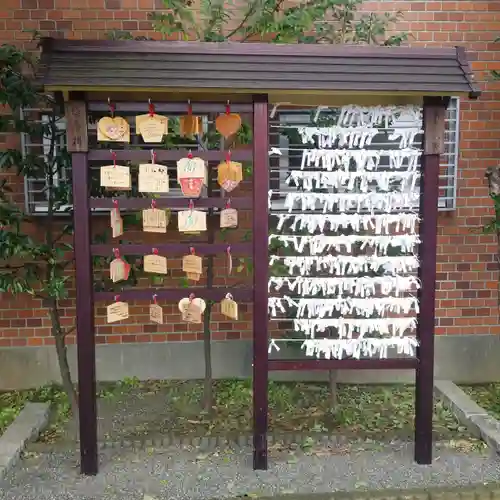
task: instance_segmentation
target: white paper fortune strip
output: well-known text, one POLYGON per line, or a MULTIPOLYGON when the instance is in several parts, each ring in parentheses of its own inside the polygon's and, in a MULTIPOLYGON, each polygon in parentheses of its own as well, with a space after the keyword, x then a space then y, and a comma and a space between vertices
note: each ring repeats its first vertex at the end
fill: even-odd
POLYGON ((330 127, 299 127, 298 132, 301 136, 302 143, 317 143, 320 148, 346 147, 353 148, 362 148, 366 145, 370 145, 373 139, 379 132, 376 128, 362 126, 360 127, 345 127, 334 126, 330 127))
POLYGON ((280 351, 278 343, 283 342, 300 341, 308 356, 315 356, 319 358, 323 357, 327 359, 341 359, 347 356, 357 359, 377 356, 382 359, 387 358, 389 350, 396 350, 396 354, 403 354, 407 356, 414 356, 418 343, 417 339, 413 336, 405 336, 403 337, 379 338, 371 338, 367 337, 358 339, 307 339, 303 340, 295 339, 271 339, 269 343, 268 353, 271 354, 273 349, 280 351))
POLYGON ((371 334, 384 336, 402 337, 409 330, 416 328, 417 319, 413 317, 407 317, 403 318, 377 318, 365 319, 335 318, 293 319, 294 331, 300 332, 309 337, 315 337, 315 333, 323 333, 332 328, 337 330, 339 338, 361 338, 371 334))
POLYGON ((341 108, 338 125, 350 127, 355 126, 362 126, 383 127, 386 129, 399 125, 404 121, 415 127, 420 127, 422 124, 422 109, 417 106, 377 106, 365 107, 354 105, 349 105, 341 108))
POLYGON ((383 167, 390 170, 415 171, 418 169, 421 151, 414 148, 406 148, 398 150, 377 150, 373 149, 367 150, 362 149, 358 150, 338 149, 306 149, 302 151, 301 171, 305 168, 318 168, 329 171, 335 170, 348 171, 355 167, 356 171, 360 172, 371 171, 376 171, 380 165, 382 156, 387 156, 389 160, 389 164, 383 167))
MULTIPOLYGON (((351 127, 345 127, 333 126, 331 127, 303 127, 297 128, 303 144, 309 143, 313 143, 317 144, 319 148, 330 148, 337 147, 362 148, 371 144, 375 136, 381 133, 378 128, 374 128, 365 126, 351 127)), ((411 122, 402 122, 400 123, 393 123, 393 131, 388 136, 389 141, 395 141, 399 139, 398 148, 410 148, 418 135, 424 133, 419 123, 411 122)))
POLYGON ((269 291, 278 291, 284 287, 291 293, 295 293, 302 296, 315 295, 341 295, 349 294, 355 297, 367 298, 380 294, 386 296, 392 294, 396 296, 409 292, 416 292, 420 287, 420 283, 417 277, 410 275, 409 276, 343 277, 271 277, 269 280, 269 291))
POLYGON ((357 314, 364 317, 370 317, 376 314, 380 316, 384 315, 388 313, 395 314, 404 314, 408 315, 412 312, 418 313, 419 309, 418 301, 416 297, 404 297, 362 298, 292 298, 288 296, 282 297, 269 297, 268 307, 272 317, 277 317, 279 312, 286 313, 290 307, 298 308, 294 318, 322 318, 331 317, 338 314, 345 315, 357 314))
POLYGON ((367 235, 329 236, 323 235, 307 236, 281 235, 273 234, 269 236, 269 243, 276 240, 283 244, 285 248, 290 246, 297 252, 302 254, 307 248, 310 255, 317 255, 327 251, 335 250, 351 253, 354 245, 360 244, 359 250, 363 251, 367 249, 371 249, 376 250, 378 255, 387 255, 389 248, 395 248, 400 247, 400 251, 406 253, 415 251, 416 245, 420 243, 419 235, 403 234, 391 236, 387 235, 367 235))
MULTIPOLYGON (((420 193, 415 191, 400 193, 402 192, 381 193, 327 193, 291 192, 286 194, 284 206, 290 212, 297 208, 303 211, 322 209, 323 213, 335 211, 345 212, 351 210, 355 210, 358 212, 365 210, 371 211, 378 210, 389 213, 395 210, 412 208, 418 205, 420 193)), ((271 197, 274 191, 269 191, 269 208, 272 208, 271 197)))
POLYGON ((403 354, 407 356, 415 356, 415 352, 418 345, 417 339, 413 336, 405 336, 403 337, 380 338, 340 339, 306 339, 302 345, 306 352, 306 356, 324 357, 327 359, 341 359, 348 356, 358 359, 365 357, 372 357, 377 356, 382 359, 387 358, 389 350, 396 349, 397 354, 403 354))
POLYGON ((363 193, 381 191, 385 192, 414 190, 421 174, 414 172, 392 172, 388 171, 364 173, 362 172, 352 172, 338 171, 330 172, 294 170, 289 172, 289 176, 286 181, 287 185, 294 185, 306 191, 311 191, 315 189, 342 188, 349 190, 358 189, 363 193))
POLYGON ((348 274, 366 273, 372 271, 382 271, 389 274, 404 273, 412 272, 418 268, 419 264, 418 260, 416 256, 381 256, 375 255, 349 256, 341 255, 337 256, 331 255, 323 255, 321 256, 293 256, 287 257, 271 256, 270 265, 278 261, 282 261, 285 267, 288 267, 288 273, 292 276, 296 268, 301 276, 307 275, 311 272, 322 271, 332 275, 342 276, 348 274))
POLYGON ((377 234, 389 234, 393 232, 398 233, 401 231, 406 231, 410 233, 415 233, 416 229, 416 225, 419 220, 418 214, 405 212, 395 214, 344 214, 279 214, 277 229, 279 232, 283 229, 285 222, 291 222, 289 230, 296 231, 308 230, 311 234, 319 230, 323 233, 326 227, 335 232, 341 229, 350 229, 356 232, 363 231, 369 231, 377 234))

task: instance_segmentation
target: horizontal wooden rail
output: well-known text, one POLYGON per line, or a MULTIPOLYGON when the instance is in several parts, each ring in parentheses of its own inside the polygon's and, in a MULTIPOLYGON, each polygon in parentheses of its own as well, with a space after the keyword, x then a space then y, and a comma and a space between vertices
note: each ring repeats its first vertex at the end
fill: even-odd
MULTIPOLYGON (((146 209, 151 207, 152 198, 116 198, 119 208, 124 209, 146 209)), ((174 197, 170 198, 155 198, 155 204, 157 208, 187 209, 191 200, 187 198, 174 197)), ((227 200, 222 198, 201 198, 193 200, 194 209, 207 208, 225 208, 227 200)), ((113 198, 90 198, 90 205, 91 209, 110 209, 114 208, 113 198)), ((252 198, 231 198, 231 208, 240 209, 251 209, 253 205, 252 198)))
MULTIPOLYGON (((157 162, 170 161, 175 161, 187 157, 190 151, 185 149, 171 150, 167 150, 159 148, 157 150, 154 146, 149 149, 113 149, 113 153, 116 153, 116 162, 124 161, 141 162, 147 163, 151 161, 151 150, 154 150, 157 162)), ((213 150, 207 151, 200 151, 193 148, 191 152, 194 157, 199 157, 207 161, 226 161, 226 152, 213 150)), ((88 161, 107 161, 111 164, 114 162, 110 149, 93 149, 88 152, 88 161)), ((251 161, 253 156, 251 150, 240 149, 231 152, 231 160, 236 161, 251 161)))
POLYGON ((188 254, 192 247, 197 255, 212 255, 225 254, 229 248, 232 255, 251 255, 253 248, 252 243, 237 243, 233 244, 223 243, 210 244, 202 242, 194 242, 187 243, 178 243, 150 245, 142 244, 123 244, 119 245, 107 244, 101 244, 91 245, 91 253, 95 256, 112 256, 116 248, 122 256, 140 254, 144 255, 153 253, 153 249, 157 250, 159 255, 170 255, 174 254, 180 256, 188 254))
MULTIPOLYGON (((191 102, 193 114, 224 113, 226 109, 226 102, 191 102)), ((147 114, 149 110, 148 102, 143 102, 113 101, 112 103, 115 107, 115 114, 119 115, 120 111, 125 112, 133 112, 147 114)), ((188 102, 156 102, 152 101, 156 113, 178 113, 187 114, 188 110, 188 102)), ((100 112, 109 113, 109 105, 107 101, 89 101, 87 105, 89 111, 94 112, 100 112)), ((236 113, 251 113, 253 109, 252 103, 230 103, 231 112, 236 113)))
POLYGON ((154 294, 158 300, 170 300, 174 301, 189 297, 192 293, 197 297, 207 300, 222 300, 228 293, 232 295, 235 301, 244 302, 252 302, 253 298, 253 290, 248 288, 230 288, 224 287, 208 289, 203 287, 193 288, 179 288, 173 289, 159 289, 123 290, 100 292, 95 292, 94 297, 96 301, 105 301, 112 302, 117 296, 124 301, 138 300, 145 301, 151 301, 154 294))
POLYGON ((418 364, 417 358, 395 358, 391 359, 332 359, 317 359, 291 360, 269 359, 269 371, 290 371, 321 370, 344 369, 352 369, 356 370, 361 369, 416 369, 418 364))

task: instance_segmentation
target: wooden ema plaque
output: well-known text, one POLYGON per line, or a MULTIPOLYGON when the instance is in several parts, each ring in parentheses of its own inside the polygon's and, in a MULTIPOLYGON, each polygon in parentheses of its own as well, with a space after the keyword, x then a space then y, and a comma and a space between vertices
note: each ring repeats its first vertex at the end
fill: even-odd
POLYGON ((141 135, 145 143, 160 143, 163 141, 163 137, 168 134, 168 118, 164 116, 158 115, 153 112, 148 114, 136 116, 136 131, 137 135, 141 135))
POLYGON ((109 165, 100 167, 100 185, 110 190, 131 190, 131 180, 130 169, 128 166, 114 165, 109 165))
POLYGON ((130 128, 126 119, 118 116, 116 117, 104 117, 99 120, 97 124, 97 134, 99 142, 121 142, 130 143, 130 128))
POLYGON ((192 107, 191 103, 188 101, 188 110, 187 115, 180 117, 179 122, 179 136, 184 137, 190 138, 194 136, 202 133, 202 122, 201 117, 197 116, 193 116, 192 107))
POLYGON ((202 258, 196 255, 195 254, 192 248, 191 254, 183 257, 182 264, 182 269, 186 274, 187 278, 193 281, 199 281, 202 273, 202 258))
POLYGON ((190 138, 201 133, 202 131, 202 124, 201 117, 190 115, 185 116, 181 116, 179 120, 179 133, 181 137, 190 138))
POLYGON ((191 209, 186 211, 180 211, 178 214, 178 230, 183 233, 190 234, 199 234, 200 232, 207 231, 207 227, 206 212, 194 210, 191 209))
POLYGON ((202 191, 203 185, 207 184, 208 173, 207 171, 206 162, 202 159, 189 156, 189 157, 180 159, 177 163, 177 176, 183 195, 186 196, 195 198, 200 196, 202 191))
POLYGON ((138 188, 139 192, 154 193, 169 193, 169 181, 168 168, 165 166, 153 163, 151 164, 139 164, 138 188))
POLYGON ((225 191, 230 192, 234 190, 243 180, 242 165, 241 163, 230 161, 228 160, 218 165, 218 183, 225 191))
POLYGON ((238 320, 238 305, 233 299, 232 294, 227 294, 225 298, 221 302, 221 313, 227 317, 234 320, 238 320))
POLYGON ((124 320, 129 318, 129 308, 128 304, 124 302, 116 301, 116 302, 107 306, 107 323, 113 323, 124 320))
POLYGON ((231 112, 229 102, 226 106, 226 111, 224 114, 220 114, 216 119, 215 123, 216 129, 225 139, 236 133, 240 128, 242 123, 240 115, 231 112))
POLYGON ((110 277, 113 283, 127 280, 129 276, 131 266, 120 257, 118 251, 115 251, 115 259, 112 260, 110 264, 110 277))
POLYGON ((150 321, 154 323, 161 324, 163 324, 163 311, 162 307, 158 305, 155 300, 155 302, 149 305, 149 313, 150 321))
POLYGON ((165 210, 152 207, 151 209, 147 209, 142 211, 143 224, 143 232, 166 233, 169 220, 169 216, 165 210))
POLYGON ((166 275, 168 272, 167 262, 167 258, 163 256, 158 255, 157 250, 152 254, 144 256, 144 271, 148 273, 161 274, 166 275))
POLYGON ((237 210, 227 207, 221 211, 220 216, 220 228, 224 229, 225 228, 237 228, 238 224, 238 214, 237 210))
POLYGON ((123 220, 121 216, 119 208, 116 206, 110 211, 110 225, 112 232, 112 239, 123 235, 123 220))
POLYGON ((206 304, 203 299, 195 298, 192 294, 189 298, 185 298, 180 301, 178 306, 181 313, 182 320, 189 323, 194 323, 198 324, 202 322, 202 315, 206 308, 206 304))

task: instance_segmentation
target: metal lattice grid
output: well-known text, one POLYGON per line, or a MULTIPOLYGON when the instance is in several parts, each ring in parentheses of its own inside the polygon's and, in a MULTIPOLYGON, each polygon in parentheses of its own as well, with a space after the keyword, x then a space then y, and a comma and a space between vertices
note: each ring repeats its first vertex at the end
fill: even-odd
MULTIPOLYGON (((288 137, 278 132, 281 129, 288 127, 292 128, 308 126, 314 126, 311 120, 311 109, 295 109, 277 112, 275 120, 270 122, 270 145, 280 149, 282 155, 278 156, 273 155, 270 159, 270 177, 271 189, 280 193, 277 198, 273 197, 273 210, 280 209, 286 193, 295 191, 294 186, 289 186, 286 182, 290 170, 300 168, 303 150, 308 148, 306 144, 291 143, 288 137)), ((445 151, 441 158, 440 181, 440 195, 438 207, 440 211, 450 211, 456 209, 457 176, 458 168, 459 128, 459 98, 452 98, 446 114, 445 145, 445 151)), ((392 147, 390 141, 384 139, 384 134, 379 134, 368 149, 384 149, 392 147)), ((420 148, 422 136, 419 136, 412 147, 420 148)))

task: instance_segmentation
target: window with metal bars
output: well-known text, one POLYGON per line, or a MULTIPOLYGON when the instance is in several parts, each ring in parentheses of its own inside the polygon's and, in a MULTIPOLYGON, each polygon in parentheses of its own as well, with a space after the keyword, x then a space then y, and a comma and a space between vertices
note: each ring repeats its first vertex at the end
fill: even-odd
MULTIPOLYGON (((42 215, 47 212, 47 205, 46 178, 25 177, 24 181, 25 193, 25 208, 28 213, 42 215)), ((51 144, 51 137, 34 137, 23 133, 21 145, 25 156, 29 154, 43 156, 47 154, 51 144)), ((145 148, 153 150, 155 145, 145 145, 140 137, 135 132, 135 125, 134 114, 125 112, 120 114, 128 119, 131 129, 131 143, 126 145, 118 143, 112 145, 117 149, 128 148, 145 148)), ((90 115, 88 119, 88 128, 89 148, 96 149, 109 148, 109 144, 97 143, 97 121, 102 116, 94 116, 90 115)), ((100 196, 102 190, 99 186, 99 167, 112 162, 111 150, 109 162, 92 162, 89 166, 91 170, 91 188, 93 195, 100 196)), ((179 197, 183 196, 177 180, 175 162, 169 162, 168 166, 170 185, 169 193, 159 196, 179 197)), ((30 121, 39 120, 43 123, 49 119, 42 109, 26 109, 22 111, 26 119, 29 115, 30 121)), ((66 145, 66 136, 65 132, 66 122, 63 118, 57 121, 57 128, 64 133, 58 135, 55 148, 65 149, 66 145)), ((71 182, 69 172, 61 172, 61 174, 53 177, 54 187, 63 182, 71 182)), ((199 146, 192 142, 184 144, 176 144, 175 147, 191 150, 195 156, 199 146)), ((204 132, 208 130, 209 122, 207 116, 202 116, 202 124, 204 132)), ((68 211, 71 207, 62 206, 59 210, 62 214, 68 211)), ((171 116, 169 123, 173 124, 175 117, 171 116)), ((213 191, 218 193, 218 188, 213 191)))
MULTIPOLYGON (((303 144, 297 139, 298 135, 292 132, 298 127, 315 126, 312 120, 315 110, 305 109, 299 110, 278 110, 275 117, 270 123, 270 142, 271 148, 278 148, 280 154, 271 154, 270 159, 270 188, 277 194, 273 194, 273 209, 280 209, 280 200, 284 201, 287 192, 294 192, 298 188, 286 182, 290 170, 299 169, 302 161, 302 151, 311 147, 311 145, 303 144), (286 133, 287 128, 291 133, 286 133)), ((450 211, 456 209, 456 188, 458 161, 459 129, 459 98, 452 98, 446 114, 445 143, 445 152, 441 158, 440 185, 439 210, 444 211, 450 211)), ((368 148, 379 149, 389 149, 393 147, 385 134, 380 132, 368 148)), ((422 136, 418 136, 412 147, 420 148, 422 136)), ((330 110, 331 117, 335 116, 340 110, 330 110)), ((321 114, 328 120, 328 110, 321 114)))
MULTIPOLYGON (((296 127, 311 125, 311 115, 310 110, 279 111, 270 123, 270 146, 280 148, 281 156, 270 156, 270 185, 272 190, 284 193, 296 190, 287 184, 288 170, 300 167, 302 154, 300 150, 305 149, 307 145, 290 143, 289 138, 278 131, 284 126, 296 127)), ((440 179, 439 211, 450 211, 456 209, 456 189, 458 162, 459 124, 459 98, 452 98, 447 111, 445 137, 445 152, 442 156, 440 179)), ((42 214, 47 211, 46 186, 46 178, 25 177, 24 182, 26 212, 34 214, 42 214)), ((31 137, 26 134, 22 134, 21 143, 23 154, 46 154, 51 142, 50 137, 31 137)), ((170 173, 171 187, 170 196, 180 195, 180 191, 175 174, 173 165, 170 173)), ((35 114, 43 122, 48 119, 43 110, 25 109, 23 114, 31 113, 31 120, 35 114)), ((96 142, 96 125, 95 120, 89 120, 89 139, 91 143, 96 142)), ((69 182, 69 177, 65 171, 53 177, 56 187, 60 182, 69 182)), ((60 134, 56 143, 56 148, 66 148, 65 134, 60 134)), ((65 119, 60 119, 57 123, 58 128, 63 131, 66 125, 65 119)), ((69 207, 61 207, 62 212, 69 207)), ((376 147, 384 147, 383 143, 376 147)), ((92 147, 99 147, 95 143, 92 147)))

